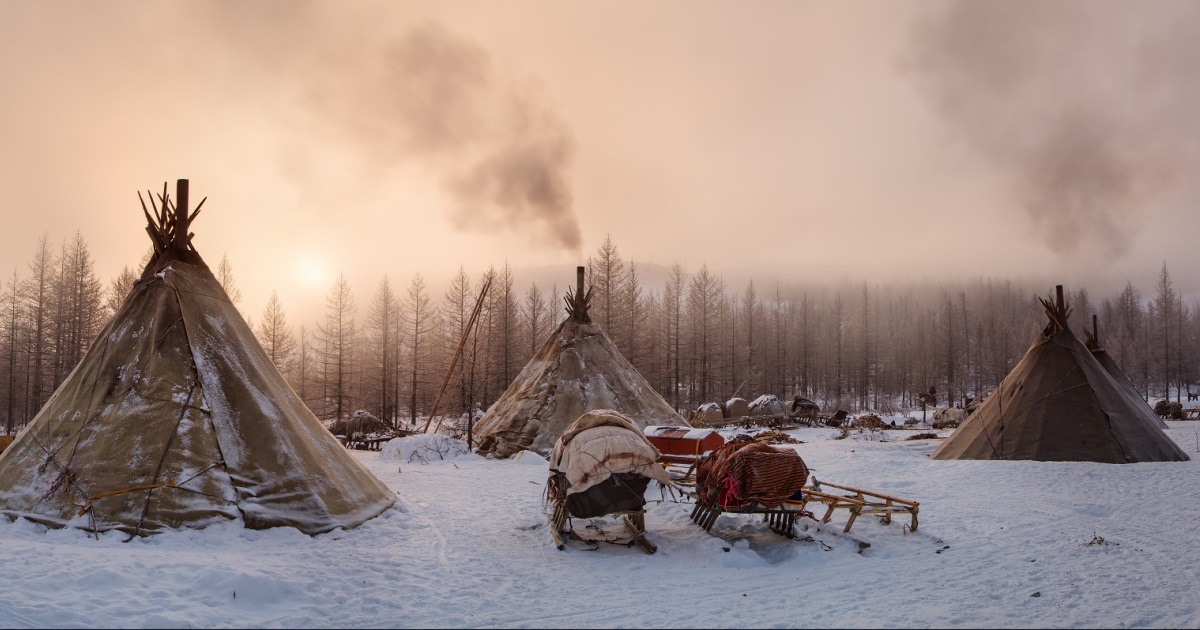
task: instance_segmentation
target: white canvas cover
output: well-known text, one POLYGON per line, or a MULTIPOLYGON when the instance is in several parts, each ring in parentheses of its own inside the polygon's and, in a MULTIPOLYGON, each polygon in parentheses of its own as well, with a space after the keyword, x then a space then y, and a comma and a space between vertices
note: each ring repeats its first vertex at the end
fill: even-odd
POLYGON ((596 410, 584 414, 563 434, 554 447, 549 466, 551 471, 565 473, 568 484, 568 494, 582 492, 618 473, 632 473, 668 484, 670 479, 664 468, 657 461, 660 452, 644 437, 641 429, 626 417, 612 410, 596 410))

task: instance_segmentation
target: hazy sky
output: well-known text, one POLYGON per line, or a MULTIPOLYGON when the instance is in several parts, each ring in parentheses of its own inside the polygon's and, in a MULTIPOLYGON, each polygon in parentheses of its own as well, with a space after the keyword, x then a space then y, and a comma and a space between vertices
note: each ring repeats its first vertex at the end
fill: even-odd
POLYGON ((385 272, 400 289, 417 270, 436 284, 463 265, 474 274, 492 264, 575 266, 611 234, 626 259, 730 271, 768 265, 818 275, 829 268, 867 280, 1039 274, 1104 290, 1128 279, 1148 291, 1164 259, 1183 292, 1200 292, 1198 140, 1200 128, 1200 3, 1128 2, 479 2, 216 1, 80 2, 0 1, 0 270, 23 269, 42 233, 58 241, 82 230, 105 280, 140 260, 149 245, 135 192, 189 177, 193 198, 210 197, 194 227, 197 247, 213 267, 227 254, 253 317, 275 288, 289 309, 319 305, 340 269, 365 303, 385 272))

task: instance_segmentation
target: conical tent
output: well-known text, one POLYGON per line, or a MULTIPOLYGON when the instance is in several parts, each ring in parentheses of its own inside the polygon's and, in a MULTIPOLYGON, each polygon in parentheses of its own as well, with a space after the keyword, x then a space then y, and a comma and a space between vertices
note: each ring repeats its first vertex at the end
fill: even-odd
POLYGON ((165 187, 153 214, 147 212, 155 252, 140 279, 84 357, 16 441, 0 458, 0 513, 56 526, 70 525, 97 531, 115 529, 137 534, 240 519, 247 528, 291 526, 310 534, 361 524, 394 504, 395 496, 338 443, 287 384, 190 242, 189 223, 199 209, 188 215, 187 182, 180 179, 176 200, 168 198, 165 187))
POLYGON ((1099 342, 1098 327, 1095 314, 1093 317, 1093 326, 1092 331, 1085 331, 1086 337, 1085 345, 1100 364, 1119 386, 1129 400, 1131 405, 1139 410, 1161 428, 1165 429, 1169 426, 1160 418, 1143 398, 1127 375, 1107 352, 1099 342))
POLYGON ((934 459, 992 459, 1121 463, 1168 461, 1186 461, 1189 457, 1164 433, 1155 420, 1140 409, 1084 345, 1066 326, 1069 310, 1061 300, 1061 286, 1057 302, 1043 301, 1050 323, 1020 361, 975 412, 930 455, 934 459))
POLYGON ((589 295, 583 295, 583 267, 579 267, 578 289, 568 297, 568 315, 500 397, 487 411, 475 429, 480 439, 478 453, 506 457, 525 449, 548 453, 563 432, 585 412, 598 409, 612 409, 625 415, 639 427, 650 425, 687 425, 684 421, 621 354, 614 344, 587 315, 589 295))

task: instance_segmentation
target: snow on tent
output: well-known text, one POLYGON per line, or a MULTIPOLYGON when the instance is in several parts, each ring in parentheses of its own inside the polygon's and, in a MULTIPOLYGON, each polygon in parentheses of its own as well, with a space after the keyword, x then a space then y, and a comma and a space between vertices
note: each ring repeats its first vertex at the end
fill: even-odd
POLYGON ((748 416, 779 416, 787 414, 784 404, 774 394, 765 394, 760 396, 748 405, 748 416))
POLYGON ((480 420, 476 430, 480 438, 479 453, 503 458, 525 449, 547 454, 567 427, 588 410, 611 409, 623 414, 640 427, 648 425, 685 425, 684 421, 620 353, 614 344, 588 315, 590 292, 583 294, 584 267, 578 267, 577 289, 566 297, 568 316, 480 420))
POLYGON ((1049 323, 1018 364, 965 422, 930 455, 935 459, 991 459, 1120 463, 1188 460, 1187 455, 1162 431, 1157 422, 1136 404, 1066 325, 1070 310, 1064 303, 1059 285, 1055 302, 1043 299, 1049 323))
POLYGON ((714 402, 709 402, 699 406, 691 416, 689 423, 695 426, 721 426, 724 422, 726 418, 719 404, 714 402))
POLYGON ((175 199, 169 197, 165 186, 153 213, 146 211, 154 253, 140 279, 83 358, 0 460, 0 513, 53 526, 74 526, 96 532, 114 529, 137 535, 239 519, 249 529, 290 526, 310 534, 359 525, 393 505, 396 496, 347 453, 289 387, 191 243, 188 228, 204 201, 189 215, 187 180, 179 180, 175 199))
POLYGON ((1127 375, 1101 345, 1099 339, 1097 319, 1093 314, 1092 331, 1085 331, 1086 339, 1085 345, 1100 364, 1120 387, 1121 391, 1127 396, 1132 406, 1143 412, 1157 425, 1164 429, 1168 428, 1166 422, 1157 415, 1137 390, 1127 375))

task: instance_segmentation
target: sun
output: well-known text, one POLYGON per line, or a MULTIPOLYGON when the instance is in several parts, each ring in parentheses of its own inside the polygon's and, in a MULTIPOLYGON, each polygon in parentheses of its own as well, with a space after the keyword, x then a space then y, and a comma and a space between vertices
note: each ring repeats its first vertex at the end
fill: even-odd
POLYGON ((293 275, 298 283, 309 289, 324 289, 333 281, 332 265, 323 257, 315 254, 306 254, 296 258, 293 264, 293 275))

